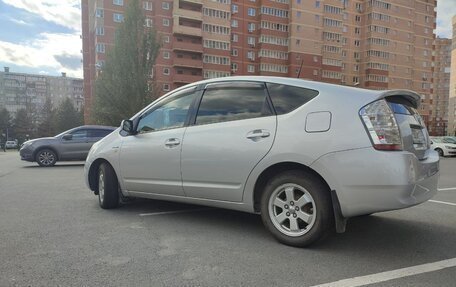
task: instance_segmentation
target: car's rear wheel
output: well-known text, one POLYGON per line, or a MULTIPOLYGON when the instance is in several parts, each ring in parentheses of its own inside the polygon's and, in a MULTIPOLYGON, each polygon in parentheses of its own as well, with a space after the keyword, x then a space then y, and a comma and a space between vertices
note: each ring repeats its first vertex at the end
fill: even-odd
POLYGON ((118 207, 119 203, 119 198, 118 183, 117 178, 115 172, 111 166, 107 163, 102 163, 99 168, 98 175, 98 187, 97 185, 98 193, 99 205, 104 209, 110 209, 118 207))
POLYGON ((332 209, 330 195, 329 191, 326 185, 319 180, 316 176, 302 171, 297 170, 282 173, 271 179, 267 184, 261 199, 261 214, 263 222, 266 227, 278 241, 288 245, 302 247, 310 244, 323 237, 328 230, 332 227, 332 209))
POLYGON ((440 157, 444 157, 444 153, 442 149, 438 148, 434 149, 437 151, 440 157))
POLYGON ((57 156, 55 152, 49 149, 43 149, 39 151, 38 152, 35 159, 38 164, 43 167, 47 167, 54 166, 57 161, 57 156))

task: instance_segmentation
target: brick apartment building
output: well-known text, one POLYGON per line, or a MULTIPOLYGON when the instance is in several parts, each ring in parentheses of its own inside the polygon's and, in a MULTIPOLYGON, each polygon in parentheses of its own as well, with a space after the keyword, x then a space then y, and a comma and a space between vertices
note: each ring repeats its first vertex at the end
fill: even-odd
POLYGON ((451 54, 451 39, 441 38, 436 38, 435 42, 434 61, 433 90, 431 110, 431 115, 429 119, 428 126, 429 133, 432 135, 439 136, 447 135, 448 119, 448 108, 450 76, 451 54))
POLYGON ((451 50, 451 59, 450 80, 449 96, 448 115, 448 135, 456 136, 456 16, 453 16, 452 21, 453 34, 451 50))
MULTIPOLYGON (((427 123, 432 116, 433 72, 434 31, 436 23, 436 0, 190 0, 175 0, 171 1, 142 1, 146 18, 146 26, 152 26, 161 34, 164 41, 154 69, 154 77, 163 93, 188 83, 207 78, 235 75, 266 75, 296 77, 302 64, 299 78, 376 89, 401 88, 414 90, 422 95, 422 115, 427 123)), ((122 21, 127 0, 82 0, 84 79, 87 120, 89 114, 97 70, 105 60, 105 52, 112 44, 116 26, 122 21)))

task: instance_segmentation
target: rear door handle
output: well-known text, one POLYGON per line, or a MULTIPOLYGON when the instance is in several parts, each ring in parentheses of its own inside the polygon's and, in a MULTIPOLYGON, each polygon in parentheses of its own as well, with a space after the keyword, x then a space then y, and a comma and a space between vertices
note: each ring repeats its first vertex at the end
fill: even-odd
POLYGON ((170 147, 174 147, 180 144, 180 143, 179 139, 175 138, 171 138, 165 141, 165 146, 170 147))
POLYGON ((246 137, 246 138, 250 139, 254 139, 265 138, 270 136, 270 134, 267 130, 263 130, 259 129, 258 130, 254 130, 248 133, 246 137))

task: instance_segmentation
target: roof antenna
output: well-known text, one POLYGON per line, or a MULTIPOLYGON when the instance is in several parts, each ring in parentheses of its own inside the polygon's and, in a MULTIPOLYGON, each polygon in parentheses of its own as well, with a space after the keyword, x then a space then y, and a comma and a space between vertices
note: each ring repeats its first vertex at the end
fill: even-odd
POLYGON ((303 59, 301 59, 300 69, 299 67, 299 69, 296 77, 299 78, 300 76, 301 71, 302 69, 303 63, 303 59))

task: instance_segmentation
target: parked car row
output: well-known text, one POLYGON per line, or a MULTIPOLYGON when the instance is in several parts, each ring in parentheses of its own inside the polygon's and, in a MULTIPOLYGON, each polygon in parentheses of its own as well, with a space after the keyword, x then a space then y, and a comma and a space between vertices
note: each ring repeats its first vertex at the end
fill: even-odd
POLYGON ((456 154, 456 145, 451 138, 429 138, 426 128, 417 110, 421 97, 413 92, 404 90, 374 91, 287 78, 269 77, 229 77, 196 82, 171 92, 149 105, 130 119, 124 120, 119 128, 100 126, 83 126, 69 130, 54 137, 37 139, 25 142, 20 151, 21 160, 35 161, 41 166, 52 166, 59 160, 86 160, 84 171, 87 185, 98 197, 99 205, 105 209, 116 208, 122 199, 138 197, 183 202, 231 209, 261 214, 264 225, 279 242, 294 246, 306 246, 322 237, 332 229, 344 233, 347 218, 409 207, 427 201, 436 193, 439 173, 439 154, 443 156, 456 154))
POLYGON ((443 137, 431 137, 431 148, 438 152, 441 157, 450 156, 456 156, 456 137, 449 136, 445 136, 443 137))

